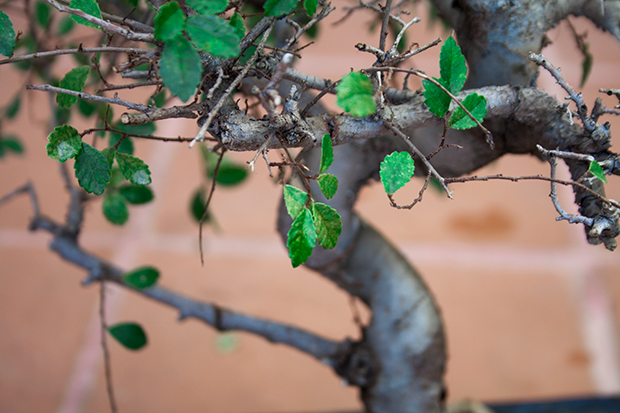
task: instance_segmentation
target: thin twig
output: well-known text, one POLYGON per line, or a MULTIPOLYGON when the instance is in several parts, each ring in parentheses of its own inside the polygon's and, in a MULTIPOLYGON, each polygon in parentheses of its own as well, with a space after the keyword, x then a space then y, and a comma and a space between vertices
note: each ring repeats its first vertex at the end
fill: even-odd
POLYGON ((393 198, 393 194, 387 194, 389 201, 390 199, 391 206, 397 209, 411 209, 418 203, 422 201, 424 192, 426 191, 429 182, 431 178, 431 171, 429 170, 427 174, 426 178, 417 198, 409 205, 401 205, 395 202, 393 198))
POLYGON ((4 203, 9 201, 18 195, 25 193, 29 193, 33 210, 35 216, 40 216, 40 211, 37 197, 31 182, 28 181, 23 185, 19 187, 8 193, 0 198, 0 207, 4 203))
POLYGON ((381 51, 385 51, 386 37, 387 39, 389 20, 392 9, 392 0, 386 0, 386 4, 383 11, 383 18, 381 27, 380 36, 379 48, 381 51))
POLYGON ((160 81, 156 80, 149 80, 142 82, 134 83, 123 85, 109 85, 104 88, 96 90, 96 93, 99 93, 107 91, 127 89, 132 89, 140 87, 149 86, 158 86, 164 84, 160 81))
POLYGON ((26 89, 67 94, 73 96, 83 99, 98 102, 123 106, 127 107, 127 108, 141 112, 148 112, 153 110, 152 107, 119 99, 118 97, 110 98, 95 95, 52 86, 48 84, 42 85, 26 85, 26 89))
POLYGON ((206 218, 208 214, 209 208, 210 203, 216 186, 217 181, 217 177, 219 170, 220 165, 227 149, 223 147, 219 157, 214 170, 210 191, 204 207, 205 209, 203 214, 199 222, 199 245, 201 264, 204 266, 203 238, 202 234, 203 230, 203 225, 206 218))
POLYGON ((101 52, 116 53, 143 54, 151 52, 152 50, 136 48, 112 47, 94 47, 92 48, 60 49, 51 51, 38 52, 30 54, 11 57, 0 61, 0 65, 39 58, 43 58, 61 55, 72 54, 76 54, 97 53, 101 52))
POLYGON ((101 331, 101 344, 103 352, 106 386, 108 398, 110 405, 111 413, 117 413, 117 408, 113 388, 111 367, 109 351, 107 345, 107 329, 108 331, 105 315, 105 281, 104 277, 101 277, 100 286, 100 302, 99 311, 101 331))

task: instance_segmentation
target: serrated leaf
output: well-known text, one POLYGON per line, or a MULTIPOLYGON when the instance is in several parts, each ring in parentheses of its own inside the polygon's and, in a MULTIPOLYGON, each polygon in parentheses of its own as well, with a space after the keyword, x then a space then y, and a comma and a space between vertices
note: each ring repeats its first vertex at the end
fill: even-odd
POLYGON ((160 9, 154 20, 154 35, 157 40, 167 41, 182 33, 185 23, 185 17, 177 1, 172 1, 172 2, 164 4, 160 9))
POLYGON ((166 87, 168 87, 171 93, 178 96, 184 102, 188 100, 194 93, 201 80, 202 72, 202 66, 199 54, 194 48, 189 41, 182 36, 177 36, 165 44, 160 61, 160 74, 166 87))
POLYGON ((47 153, 50 158, 63 162, 76 156, 82 148, 82 141, 77 130, 69 125, 63 125, 55 128, 53 132, 48 137, 48 143, 46 147, 47 153))
POLYGON ((298 1, 296 0, 267 0, 264 5, 265 16, 279 16, 287 14, 293 11, 297 5, 298 1))
POLYGON ((376 112, 376 103, 373 96, 373 87, 368 77, 360 72, 351 72, 341 80, 337 87, 337 105, 342 108, 353 116, 358 117, 362 117, 367 116, 376 112))
POLYGON ((71 18, 71 17, 67 15, 62 18, 58 24, 56 31, 58 35, 62 36, 67 34, 72 30, 74 26, 74 22, 71 18))
MULTIPOLYGON (((59 83, 58 87, 74 91, 81 92, 84 86, 90 70, 90 66, 81 66, 73 69, 67 73, 59 83)), ((78 97, 59 93, 57 96, 56 101, 61 108, 69 108, 78 101, 78 97)))
POLYGON ((76 177, 80 186, 84 188, 87 192, 99 195, 103 193, 110 179, 110 169, 107 161, 102 153, 87 143, 82 142, 82 147, 75 158, 74 168, 76 177))
POLYGON ((592 161, 589 166, 589 171, 596 177, 600 180, 605 183, 607 183, 607 178, 606 180, 605 172, 601 166, 597 161, 592 161))
POLYGON ((307 15, 310 16, 316 13, 317 6, 318 4, 318 0, 304 0, 304 7, 306 10, 307 15))
POLYGON ((121 344, 125 347, 131 350, 138 350, 147 344, 147 337, 141 326, 135 323, 120 323, 108 328, 108 330, 113 337, 121 344))
POLYGON ((321 146, 322 149, 321 154, 321 158, 319 170, 319 173, 323 173, 330 167, 333 162, 334 157, 333 156, 333 149, 330 134, 325 134, 322 139, 321 146))
POLYGON ((313 221, 311 212, 308 208, 304 208, 295 219, 292 224, 288 234, 287 246, 293 267, 297 267, 303 263, 309 258, 316 243, 316 228, 313 221))
POLYGON ((239 43, 241 38, 233 27, 225 20, 216 16, 200 15, 191 16, 187 19, 186 30, 197 48, 217 57, 228 58, 237 56, 240 52, 239 43))
MULTIPOLYGON (((423 94, 425 97, 425 103, 426 105, 432 113, 439 117, 444 117, 450 107, 451 97, 447 93, 430 81, 426 79, 422 81, 424 88, 423 94)), ((445 86, 441 80, 434 78, 436 80, 441 84, 445 86)))
POLYGON ((116 149, 113 147, 109 147, 104 149, 101 151, 102 154, 105 158, 107 162, 110 169, 112 168, 113 163, 116 153, 116 149))
POLYGON ((11 56, 15 47, 15 32, 12 23, 9 18, 4 12, 0 11, 0 54, 7 56, 11 56))
POLYGON ((8 135, 0 138, 0 146, 2 146, 2 151, 10 151, 17 154, 21 154, 25 151, 18 137, 13 135, 8 135))
MULTIPOLYGON (((461 102, 478 121, 482 122, 487 113, 486 100, 484 97, 475 93, 469 95, 461 102)), ((460 106, 457 106, 449 121, 449 125, 451 128, 460 130, 467 129, 477 126, 476 122, 473 121, 460 106)))
POLYGON ((413 160, 408 152, 394 152, 386 157, 381 163, 380 170, 380 177, 385 189, 386 193, 393 194, 411 180, 415 169, 413 160))
POLYGON ((125 199, 117 191, 106 191, 102 205, 102 210, 105 217, 109 222, 115 225, 122 225, 129 219, 129 211, 125 199))
POLYGON ((130 203, 135 205, 144 204, 149 202, 153 200, 154 196, 152 191, 149 187, 134 185, 126 185, 119 188, 119 193, 130 203))
POLYGON ((317 182, 324 196, 328 199, 330 199, 334 197, 337 191, 338 187, 338 179, 333 175, 328 173, 324 173, 317 178, 317 182))
POLYGON ((334 208, 322 203, 315 203, 313 206, 313 216, 316 229, 317 242, 326 249, 330 249, 335 247, 342 229, 341 217, 334 208))
POLYGON ((50 22, 50 14, 51 10, 49 5, 45 2, 39 1, 35 3, 35 7, 34 11, 37 23, 44 29, 48 29, 50 22))
MULTIPOLYGON (((96 0, 72 0, 70 4, 70 8, 78 9, 90 15, 98 18, 102 17, 100 8, 96 0)), ((74 21, 78 23, 86 26, 96 28, 100 28, 95 24, 91 23, 84 19, 80 17, 72 15, 71 17, 74 21)))
POLYGON ((460 48, 452 37, 449 37, 444 43, 441 49, 440 56, 440 75, 443 85, 454 95, 461 91, 466 80, 467 72, 467 68, 465 63, 465 59, 460 48))
POLYGON ((127 180, 136 185, 146 185, 151 183, 150 172, 148 166, 139 158, 129 155, 117 152, 116 159, 120 169, 127 180))
POLYGON ((228 5, 228 0, 187 0, 186 4, 199 13, 205 15, 209 15, 222 13, 228 5))
POLYGON ((156 268, 147 266, 138 268, 122 276, 125 283, 137 289, 144 289, 150 287, 156 283, 159 276, 159 272, 156 268))
POLYGON ((284 199, 287 210, 291 218, 295 219, 304 208, 307 202, 308 198, 308 194, 305 192, 293 186, 289 185, 285 185, 283 192, 284 199))
POLYGON ((6 118, 11 119, 15 117, 19 111, 20 107, 21 100, 18 95, 9 105, 6 110, 6 118))
POLYGON ((234 28, 235 32, 240 39, 244 37, 246 32, 244 21, 242 17, 239 13, 235 12, 230 18, 229 23, 230 26, 234 28))

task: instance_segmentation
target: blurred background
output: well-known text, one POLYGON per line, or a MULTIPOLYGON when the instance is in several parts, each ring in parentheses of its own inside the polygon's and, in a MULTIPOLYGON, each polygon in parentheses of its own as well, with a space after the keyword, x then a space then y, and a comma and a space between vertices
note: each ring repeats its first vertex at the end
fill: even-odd
MULTIPOLYGON (((620 356, 617 336, 620 317, 620 255, 586 243, 582 227, 556 221, 547 182, 476 182, 455 186, 453 201, 431 189, 411 212, 392 209, 381 187, 376 183, 363 190, 356 209, 397 245, 422 273, 441 306, 446 326, 449 352, 447 379, 450 402, 468 398, 493 402, 546 399, 620 393, 620 356)), ((206 226, 204 267, 200 263, 197 226, 190 214, 190 198, 204 180, 199 151, 177 143, 135 142, 135 153, 151 167, 155 203, 130 208, 130 221, 123 227, 113 226, 102 217, 100 200, 89 203, 81 243, 85 249, 128 270, 147 264, 159 268, 161 284, 190 296, 259 316, 290 323, 335 339, 359 336, 349 298, 332 284, 304 268, 293 269, 274 226, 281 192, 261 162, 241 187, 216 189, 211 210, 217 225, 206 226)), ((357 391, 344 385, 331 369, 296 351, 244 333, 220 334, 196 320, 179 322, 177 312, 113 286, 107 286, 107 322, 135 321, 142 325, 148 334, 149 346, 132 353, 109 339, 114 385, 120 412, 317 412, 360 409, 357 391)), ((0 207, 0 412, 108 412, 99 335, 98 287, 80 285, 86 274, 48 250, 50 235, 26 230, 32 213, 29 198, 22 196, 0 207)), ((23 156, 8 155, 0 159, 0 197, 30 179, 36 189, 43 214, 63 221, 68 200, 56 161, 46 157, 45 147, 50 129, 49 97, 41 92, 27 92, 16 120, 3 124, 3 133, 20 135, 25 148, 23 156)), ((350 71, 371 66, 374 56, 356 51, 356 42, 378 45, 378 29, 370 33, 373 16, 364 10, 335 26, 348 2, 336 1, 337 10, 320 25, 317 42, 305 49, 295 68, 307 73, 336 80, 350 71)), ((582 91, 589 107, 599 95, 609 107, 618 103, 597 89, 618 87, 619 42, 581 18, 570 18, 578 33, 586 32, 593 59, 592 72, 582 91)), ((565 22, 549 33, 552 44, 542 51, 576 89, 580 86, 582 57, 569 26, 565 22)), ((532 175, 549 173, 548 165, 530 157, 506 156, 478 174, 532 175)), ((423 44, 450 34, 438 23, 429 25, 429 11, 421 4, 411 13, 423 19, 408 31, 408 41, 423 44)), ((6 65, 0 67, 0 106, 5 106, 26 83, 41 83, 6 65)), ((198 129, 193 120, 159 121, 157 135, 193 137, 198 129)), ((438 77, 438 46, 410 60, 410 65, 438 77)), ((565 94, 545 71, 539 76, 539 85, 563 102, 565 94)), ((406 204, 416 197, 422 181, 415 178, 396 198, 406 204)), ((575 212, 571 188, 559 188, 561 201, 566 211, 575 212)), ((607 196, 620 200, 620 182, 611 176, 607 196)), ((122 97, 144 101, 151 91, 123 92, 122 97)), ((68 55, 56 65, 60 72, 76 65, 68 55)), ((250 161, 254 153, 232 154, 239 163, 250 161)), ((70 123, 80 131, 93 125, 78 119, 70 123)), ((609 117, 614 132, 620 129, 617 119, 609 117)), ((326 97, 325 103, 336 111, 333 97, 326 97)), ((568 177, 568 171, 562 164, 561 177, 568 177)), ((421 85, 411 78, 411 89, 421 85)))

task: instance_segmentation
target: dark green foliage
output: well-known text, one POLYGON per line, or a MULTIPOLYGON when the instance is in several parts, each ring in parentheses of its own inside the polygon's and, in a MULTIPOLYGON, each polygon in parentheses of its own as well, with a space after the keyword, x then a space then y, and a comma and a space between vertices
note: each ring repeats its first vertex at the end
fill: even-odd
POLYGON ((108 328, 109 333, 121 344, 128 349, 133 350, 137 350, 143 347, 147 344, 147 338, 145 333, 141 326, 135 323, 120 323, 108 328))

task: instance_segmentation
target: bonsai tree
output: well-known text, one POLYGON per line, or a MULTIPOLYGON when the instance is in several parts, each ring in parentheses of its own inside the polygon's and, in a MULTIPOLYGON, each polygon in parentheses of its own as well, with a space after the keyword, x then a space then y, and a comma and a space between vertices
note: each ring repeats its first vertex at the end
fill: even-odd
MULTIPOLYGON (((225 0, 143 1, 47 0, 24 6, 16 1, 3 2, 0 20, 0 65, 12 64, 31 73, 26 90, 55 95, 54 114, 46 148, 49 157, 58 161, 70 198, 64 222, 47 217, 29 182, 1 198, 2 203, 23 192, 29 195, 34 209, 30 228, 52 234, 51 251, 88 272, 84 284, 101 284, 102 327, 126 347, 139 350, 146 342, 146 332, 136 323, 107 324, 104 318, 104 284, 113 283, 178 310, 181 319, 196 318, 221 331, 242 330, 294 348, 329 366, 350 385, 358 387, 366 412, 437 412, 444 411, 446 354, 445 334, 439 309, 420 275, 392 244, 353 210, 361 188, 372 180, 380 180, 390 206, 411 210, 431 185, 451 199, 455 183, 495 180, 540 180, 549 182, 551 199, 561 221, 582 226, 589 243, 613 250, 617 247, 619 203, 604 196, 607 176, 620 173, 619 156, 611 151, 610 123, 601 116, 618 113, 598 99, 589 106, 541 52, 547 43, 546 33, 569 16, 584 16, 620 40, 620 4, 612 1, 520 1, 434 0, 431 5, 454 32, 445 38, 420 46, 409 28, 420 19, 403 12, 410 4, 390 0, 363 2, 349 6, 346 18, 355 19, 361 12, 373 12, 379 32, 376 44, 358 43, 358 51, 374 55, 374 65, 354 69, 337 80, 323 79, 294 69, 295 58, 304 54, 302 40, 336 9, 331 2, 314 0, 229 1, 225 0), (244 314, 159 286, 157 268, 124 269, 86 250, 79 242, 87 204, 102 196, 102 213, 111 224, 122 225, 128 220, 132 205, 152 202, 150 168, 133 149, 133 140, 174 141, 201 152, 210 181, 208 191, 198 191, 191 201, 198 222, 202 255, 202 230, 216 186, 241 182, 248 171, 225 156, 228 151, 249 151, 249 169, 263 161, 283 189, 277 228, 288 250, 292 267, 307 266, 365 304, 372 315, 360 339, 335 341, 297 327, 244 314), (506 154, 529 154, 549 163, 548 176, 470 175, 506 154), (157 136, 157 121, 175 118, 195 119, 199 128, 192 138, 157 136), (409 66, 414 57, 432 47, 441 48, 437 79, 409 66), (549 72, 565 90, 568 101, 561 103, 535 85, 540 69, 549 72), (419 196, 408 205, 400 204, 393 195, 415 176, 423 178, 419 196), (568 214, 557 197, 557 185, 571 186, 580 213, 568 214), (52 69, 55 57, 71 53, 79 63, 57 79, 52 69), (78 46, 65 43, 66 36, 72 29, 97 34, 78 46), (122 96, 133 88, 151 88, 150 99, 140 104, 122 96), (93 125, 79 130, 68 117, 73 107, 93 125), (327 94, 335 94, 340 111, 329 111, 321 102, 327 94), (559 159, 569 165, 571 181, 556 176, 559 159), (407 87, 409 77, 423 78, 421 90, 413 91, 407 87)), ((3 135, 0 128, 0 156, 22 151, 21 138, 3 135)), ((105 337, 103 343, 111 408, 116 411, 105 337)), ((10 120, 19 110, 19 97, 0 110, 3 119, 10 120)), ((592 59, 582 38, 576 36, 585 58, 584 80, 592 59)), ((602 91, 620 99, 620 89, 602 91)))

